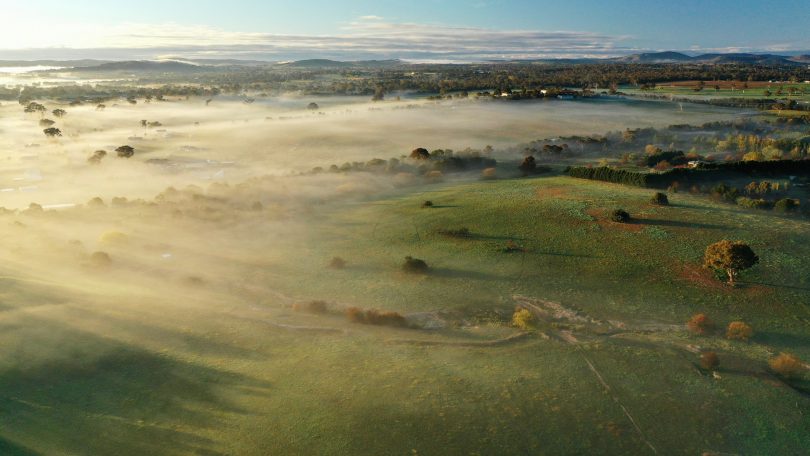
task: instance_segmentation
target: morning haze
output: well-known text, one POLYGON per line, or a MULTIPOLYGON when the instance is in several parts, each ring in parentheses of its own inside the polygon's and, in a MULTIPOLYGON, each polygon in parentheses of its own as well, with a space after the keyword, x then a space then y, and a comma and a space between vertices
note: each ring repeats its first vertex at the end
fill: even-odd
POLYGON ((808 13, 798 1, 767 9, 754 2, 735 2, 714 12, 690 1, 680 5, 623 1, 623 15, 599 2, 575 1, 569 7, 594 14, 574 16, 554 2, 416 2, 409 8, 365 2, 253 2, 145 3, 123 6, 45 2, 4 6, 13 19, 0 27, 0 230, 5 240, 0 267, 0 455, 175 455, 804 454, 810 443, 810 230, 810 42, 797 24, 808 13), (778 26, 776 33, 758 34, 753 18, 766 15, 778 26))

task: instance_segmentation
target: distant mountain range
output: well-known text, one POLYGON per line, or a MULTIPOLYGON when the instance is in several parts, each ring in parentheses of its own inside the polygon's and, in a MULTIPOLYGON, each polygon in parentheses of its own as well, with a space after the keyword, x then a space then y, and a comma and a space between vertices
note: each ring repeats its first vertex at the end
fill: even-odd
MULTIPOLYGON (((223 59, 178 59, 160 60, 109 61, 88 59, 78 60, 38 60, 30 61, 14 60, 0 61, 0 67, 48 66, 66 68, 70 71, 87 73, 94 72, 137 73, 195 73, 252 67, 279 67, 295 69, 390 68, 413 64, 399 59, 383 60, 341 61, 326 59, 310 59, 287 62, 273 62, 253 60, 223 59)), ((542 63, 574 64, 595 63, 655 64, 681 64, 685 63, 704 64, 749 64, 772 65, 810 65, 810 53, 799 55, 756 54, 750 53, 714 53, 692 56, 679 52, 668 51, 664 52, 650 52, 610 58, 541 59, 492 61, 486 63, 498 64, 511 63, 521 64, 542 63)))
POLYGON ((625 63, 689 63, 712 64, 749 64, 772 65, 792 65, 810 63, 810 55, 789 56, 769 54, 735 53, 714 53, 691 56, 678 52, 669 51, 665 52, 641 53, 606 60, 625 63))

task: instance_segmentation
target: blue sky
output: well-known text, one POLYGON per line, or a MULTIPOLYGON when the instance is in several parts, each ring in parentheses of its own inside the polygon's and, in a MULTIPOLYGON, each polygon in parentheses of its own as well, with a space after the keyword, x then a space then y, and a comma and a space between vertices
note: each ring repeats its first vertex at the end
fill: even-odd
POLYGON ((620 55, 645 50, 788 52, 810 50, 810 6, 808 0, 750 1, 567 0, 563 1, 491 0, 332 1, 324 0, 275 1, 257 0, 136 1, 42 0, 31 2, 0 0, 0 9, 9 19, 0 30, 0 58, 38 57, 51 59, 57 54, 71 57, 148 58, 171 56, 257 58, 275 60, 312 57, 345 58, 404 58, 428 60, 475 60, 491 58, 571 57, 620 55))

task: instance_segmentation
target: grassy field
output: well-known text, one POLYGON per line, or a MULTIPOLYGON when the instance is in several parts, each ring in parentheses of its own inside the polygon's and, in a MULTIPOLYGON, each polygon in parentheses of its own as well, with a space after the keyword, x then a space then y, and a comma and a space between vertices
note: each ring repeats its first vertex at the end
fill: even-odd
POLYGON ((197 455, 335 454, 470 455, 505 454, 800 454, 810 447, 808 381, 784 382, 766 371, 768 357, 785 350, 810 360, 810 222, 752 211, 685 194, 670 195, 671 207, 650 206, 651 191, 557 176, 531 179, 437 184, 399 196, 247 213, 226 222, 184 219, 160 204, 2 216, 3 237, 19 241, 4 255, 0 309, 0 454, 143 454, 197 455), (725 287, 699 265, 706 245, 724 238, 748 241, 762 262, 742 275, 740 288, 725 287), (430 330, 351 324, 340 312, 346 305, 399 311, 413 321, 429 318, 443 328, 430 330), (738 319, 752 324, 755 334, 750 342, 728 341, 721 335, 695 336, 683 324, 696 312, 704 312, 721 326, 738 319), (108 246, 113 266, 96 270, 81 263, 105 228, 126 232, 128 243, 108 246), (524 334, 508 322, 518 303, 545 313, 537 330, 524 334), (406 254, 424 259, 432 268, 428 275, 412 276, 399 269, 406 254), (716 376, 697 368, 699 350, 716 350, 722 362, 716 376), (328 300, 330 312, 319 314, 292 311, 292 302, 328 300), (631 212, 633 224, 608 222, 606 212, 619 206, 631 212), (469 228, 470 237, 447 237, 438 230, 469 228), (333 255, 346 259, 346 269, 324 267, 333 255), (62 234, 80 230, 88 234, 80 244, 62 234), (37 263, 37 248, 49 251, 48 265, 37 263), (504 252, 509 240, 524 251, 504 252), (172 233, 164 232, 168 218, 174 217, 172 233))
POLYGON ((771 98, 775 100, 789 99, 803 102, 810 101, 810 84, 802 83, 787 83, 756 81, 747 82, 741 81, 704 81, 704 88, 700 91, 695 91, 699 86, 699 81, 680 81, 672 83, 659 83, 654 89, 643 91, 632 86, 622 87, 621 91, 632 94, 644 94, 671 95, 680 97, 719 98, 771 98), (796 90, 793 94, 788 93, 791 88, 796 90), (776 94, 781 88, 783 93, 776 94))

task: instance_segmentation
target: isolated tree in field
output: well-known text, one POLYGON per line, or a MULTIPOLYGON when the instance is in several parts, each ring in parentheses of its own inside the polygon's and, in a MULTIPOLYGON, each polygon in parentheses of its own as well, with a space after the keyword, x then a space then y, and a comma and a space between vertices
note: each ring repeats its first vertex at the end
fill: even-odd
POLYGON ((753 334, 753 328, 749 325, 742 321, 736 321, 729 323, 726 333, 726 338, 733 340, 740 340, 747 341, 753 334))
POLYGON ((44 118, 42 119, 40 119, 39 124, 40 126, 45 127, 49 127, 55 124, 55 123, 53 120, 44 118))
POLYGON ((702 335, 706 334, 714 329, 714 324, 706 315, 702 313, 694 314, 687 323, 687 326, 691 332, 702 335))
POLYGON ((787 353, 781 353, 768 361, 770 369, 780 376, 788 379, 801 377, 804 372, 808 370, 807 365, 794 355, 787 353))
POLYGON ((104 150, 96 150, 88 159, 88 163, 93 164, 97 164, 101 163, 101 161, 107 154, 108 153, 104 150))
POLYGON ((319 109, 319 105, 317 103, 313 102, 312 102, 308 104, 307 109, 312 110, 317 110, 319 109))
POLYGON ((102 104, 98 104, 96 107, 97 112, 98 111, 102 111, 106 109, 106 105, 102 104))
POLYGON ((405 261, 402 266, 403 271, 410 273, 414 273, 423 274, 428 272, 428 266, 426 262, 420 259, 411 257, 412 256, 405 256, 405 261))
POLYGON ((45 106, 39 103, 35 102, 31 102, 24 108, 24 112, 29 113, 37 113, 44 114, 46 110, 47 110, 45 106))
POLYGON ((629 222, 630 218, 630 214, 626 211, 622 209, 616 209, 611 212, 610 217, 612 221, 619 223, 625 223, 629 222))
POLYGON ((651 199, 651 204, 660 205, 665 206, 669 204, 667 195, 664 193, 660 192, 656 192, 651 199))
POLYGON ((716 353, 712 351, 702 352, 700 358, 700 363, 702 368, 708 370, 715 370, 719 365, 719 359, 716 353))
POLYGON ((49 137, 55 137, 62 136, 62 132, 59 128, 51 127, 43 130, 44 134, 49 137))
POLYGON ((753 266, 759 262, 759 258, 748 245, 740 241, 736 241, 722 240, 707 247, 704 257, 704 262, 705 266, 712 269, 725 271, 728 277, 728 283, 733 286, 739 271, 747 269, 753 266))
POLYGON ((372 101, 380 101, 384 100, 385 91, 383 87, 378 85, 375 89, 375 92, 372 98, 372 101))
POLYGON ((59 108, 55 109, 52 112, 53 115, 59 118, 63 117, 63 116, 68 113, 63 109, 59 108))
POLYGON ((513 314, 512 319, 512 325, 523 330, 528 330, 533 329, 536 325, 534 314, 529 310, 525 308, 517 308, 513 314))
POLYGON ((118 157, 125 158, 129 158, 133 156, 134 154, 135 149, 132 147, 128 145, 124 145, 119 147, 115 149, 116 152, 118 157))

